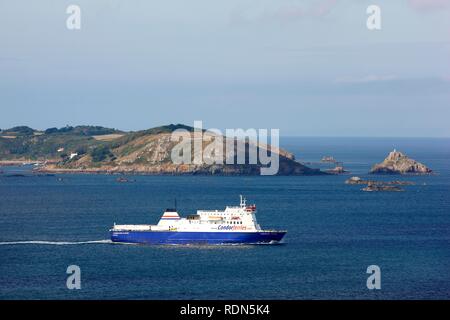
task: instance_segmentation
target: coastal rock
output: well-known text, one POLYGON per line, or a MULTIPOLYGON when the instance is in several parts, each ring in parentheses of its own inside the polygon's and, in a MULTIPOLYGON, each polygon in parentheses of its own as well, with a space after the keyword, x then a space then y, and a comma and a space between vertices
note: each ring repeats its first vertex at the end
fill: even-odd
POLYGON ((343 166, 337 165, 337 166, 331 169, 326 170, 327 173, 334 174, 348 174, 349 172, 350 171, 346 171, 343 166))
POLYGON ((371 174, 429 174, 433 171, 427 167, 423 164, 411 159, 404 154, 394 149, 382 163, 375 164, 370 171, 371 174))
POLYGON ((365 184, 370 185, 413 185, 416 183, 409 181, 400 181, 402 180, 386 181, 366 180, 356 176, 353 176, 345 181, 346 184, 357 185, 365 184))
POLYGON ((397 191, 395 192, 401 191, 405 191, 398 186, 414 185, 414 183, 409 181, 393 180, 395 181, 387 181, 365 180, 357 176, 353 176, 345 181, 346 184, 357 185, 364 185, 364 184, 368 185, 360 190, 367 192, 390 191, 390 192, 397 191))
POLYGON ((323 158, 322 156, 321 162, 330 163, 334 163, 338 162, 333 158, 335 157, 329 156, 324 156, 323 158))
POLYGON ((369 192, 385 191, 394 192, 399 192, 404 191, 403 189, 397 186, 390 185, 384 184, 375 184, 369 183, 366 188, 361 189, 362 191, 369 192))
POLYGON ((359 177, 355 176, 354 176, 350 178, 345 181, 346 184, 365 184, 368 182, 359 177))

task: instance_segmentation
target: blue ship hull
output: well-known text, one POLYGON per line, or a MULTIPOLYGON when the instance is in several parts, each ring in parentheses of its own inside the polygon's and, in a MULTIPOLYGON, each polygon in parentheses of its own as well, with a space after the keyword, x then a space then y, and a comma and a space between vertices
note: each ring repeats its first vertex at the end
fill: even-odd
POLYGON ((114 242, 152 244, 262 244, 277 243, 281 241, 286 232, 284 231, 269 231, 247 232, 189 232, 167 231, 111 231, 111 240, 114 242))

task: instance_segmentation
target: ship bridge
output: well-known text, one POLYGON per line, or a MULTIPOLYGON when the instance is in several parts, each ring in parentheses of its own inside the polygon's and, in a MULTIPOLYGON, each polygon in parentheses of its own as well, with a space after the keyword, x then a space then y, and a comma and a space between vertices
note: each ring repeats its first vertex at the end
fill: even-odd
POLYGON ((223 210, 198 210, 197 213, 198 219, 200 223, 218 224, 226 226, 227 229, 234 230, 260 230, 260 227, 257 223, 255 213, 256 215, 256 205, 247 205, 245 197, 244 198, 241 194, 240 199, 240 206, 228 206, 223 210))

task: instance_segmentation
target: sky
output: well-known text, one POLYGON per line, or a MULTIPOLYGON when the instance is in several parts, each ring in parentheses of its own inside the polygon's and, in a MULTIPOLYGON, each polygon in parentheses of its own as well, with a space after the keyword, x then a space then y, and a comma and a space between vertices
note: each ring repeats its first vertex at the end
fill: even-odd
POLYGON ((280 129, 280 135, 304 136, 450 137, 450 0, 296 0, 170 0, 164 1, 142 0, 42 0, 38 1, 0 0, 0 129, 24 124, 38 129, 85 124, 100 125, 126 130, 139 130, 170 123, 193 125, 195 120, 203 121, 204 128, 255 128, 280 129), (66 27, 67 7, 73 3, 81 8, 81 30, 70 30, 66 27), (377 4, 381 10, 381 30, 369 30, 366 25, 368 5, 377 4))

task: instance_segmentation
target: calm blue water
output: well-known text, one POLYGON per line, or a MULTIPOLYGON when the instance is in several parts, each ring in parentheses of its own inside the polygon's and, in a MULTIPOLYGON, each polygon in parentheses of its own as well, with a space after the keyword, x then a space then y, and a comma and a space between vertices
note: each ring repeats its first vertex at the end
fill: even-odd
MULTIPOLYGON (((425 163, 438 173, 433 176, 399 177, 417 182, 401 193, 365 193, 357 186, 344 185, 347 176, 283 177, 181 177, 135 176, 135 183, 116 183, 115 176, 97 175, 63 175, 63 182, 54 177, 6 177, 0 174, 0 298, 51 299, 361 299, 413 299, 450 298, 450 139, 390 139, 284 138, 281 144, 303 161, 317 162, 323 155, 331 155, 342 161, 353 174, 363 176, 373 163, 381 161, 394 147, 425 163), (288 229, 284 246, 207 246, 201 247, 120 245, 107 243, 108 229, 113 223, 156 223, 163 209, 171 206, 176 196, 179 210, 184 214, 203 208, 219 208, 238 203, 241 192, 258 205, 261 226, 288 229), (380 265, 382 274, 382 290, 370 292, 366 287, 366 267, 373 264, 380 265), (66 267, 72 264, 81 266, 82 290, 66 290, 66 267), (33 241, 49 241, 44 245, 33 241)), ((3 168, 6 173, 16 172, 25 168, 3 168)))

